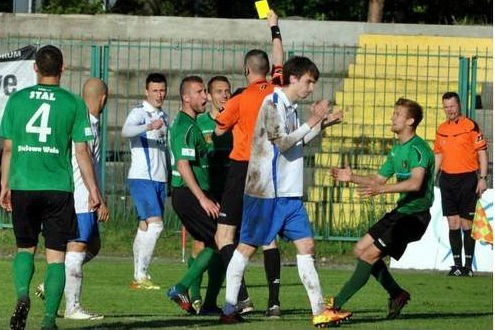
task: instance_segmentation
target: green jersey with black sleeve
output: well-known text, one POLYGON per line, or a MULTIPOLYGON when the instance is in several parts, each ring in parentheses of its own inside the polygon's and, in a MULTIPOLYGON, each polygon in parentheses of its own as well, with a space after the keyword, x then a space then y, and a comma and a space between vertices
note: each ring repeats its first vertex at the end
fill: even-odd
POLYGON ((421 167, 425 169, 425 176, 420 190, 416 192, 407 192, 401 193, 397 205, 397 211, 402 213, 409 214, 426 211, 431 207, 434 197, 434 155, 429 145, 421 137, 415 136, 404 143, 394 145, 386 161, 379 170, 379 174, 383 177, 388 178, 395 175, 398 182, 406 180, 410 178, 412 168, 421 167))
POLYGON ((210 113, 205 113, 197 116, 197 123, 204 137, 209 149, 209 168, 210 190, 215 196, 216 198, 220 198, 223 192, 228 171, 230 167, 230 160, 229 155, 232 149, 233 141, 232 132, 228 131, 220 136, 216 136, 214 132, 216 124, 210 113))
POLYGON ((13 190, 49 190, 73 192, 74 188, 71 160, 71 152, 72 142, 85 142, 93 139, 86 106, 81 98, 56 85, 43 85, 39 84, 13 93, 7 102, 0 129, 0 136, 12 141, 12 154, 9 175, 9 187, 13 190))
POLYGON ((199 127, 198 128, 197 121, 182 111, 179 111, 170 128, 170 137, 172 172, 172 187, 183 187, 187 186, 177 169, 177 163, 180 159, 189 161, 190 166, 197 182, 201 189, 206 191, 210 189, 208 168, 209 164, 208 157, 208 146, 199 127))

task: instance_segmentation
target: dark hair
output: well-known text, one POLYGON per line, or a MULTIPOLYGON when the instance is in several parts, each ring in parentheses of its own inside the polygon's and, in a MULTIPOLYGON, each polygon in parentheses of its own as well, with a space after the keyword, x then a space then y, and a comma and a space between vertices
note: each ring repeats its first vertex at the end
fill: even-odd
POLYGON ((165 75, 161 73, 151 73, 147 76, 146 81, 146 90, 151 82, 156 83, 164 83, 166 87, 167 85, 167 80, 165 75))
POLYGON ((304 74, 308 74, 317 81, 319 78, 319 71, 317 67, 309 58, 301 56, 293 56, 287 60, 283 66, 283 79, 284 85, 288 85, 290 82, 290 76, 296 76, 299 80, 304 74))
POLYGON ((238 95, 242 93, 246 88, 247 87, 241 87, 237 88, 232 94, 231 97, 237 96, 238 95))
POLYGON ((212 84, 217 81, 219 81, 226 82, 229 86, 229 90, 231 86, 229 81, 227 77, 222 75, 218 75, 213 77, 208 81, 207 85, 207 89, 208 93, 211 93, 212 84))
POLYGON ((61 74, 63 66, 63 57, 62 53, 60 49, 52 45, 47 45, 40 48, 36 53, 35 58, 35 62, 39 73, 43 76, 58 76, 61 74))
POLYGON ((244 67, 249 66, 249 69, 253 70, 254 73, 267 75, 270 69, 270 66, 268 56, 266 52, 262 50, 258 49, 252 49, 245 54, 244 61, 244 67))
POLYGON ((415 130, 416 128, 422 120, 423 118, 423 108, 416 102, 415 101, 404 98, 400 98, 395 102, 395 107, 399 106, 403 106, 407 109, 408 117, 414 119, 414 124, 413 122, 412 126, 415 130))
POLYGON ((455 92, 446 92, 442 97, 442 101, 445 100, 453 98, 455 98, 458 104, 460 104, 460 99, 459 95, 455 92))
POLYGON ((191 83, 203 83, 203 82, 202 78, 198 76, 193 75, 191 76, 187 76, 181 80, 179 91, 180 89, 180 92, 181 100, 185 92, 186 88, 188 88, 191 83))

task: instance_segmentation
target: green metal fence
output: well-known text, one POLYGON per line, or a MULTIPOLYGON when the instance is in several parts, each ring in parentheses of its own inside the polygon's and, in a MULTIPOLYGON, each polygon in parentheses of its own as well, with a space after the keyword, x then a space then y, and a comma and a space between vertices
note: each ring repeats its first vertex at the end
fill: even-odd
MULTIPOLYGON (((368 173, 377 169, 393 142, 393 136, 388 128, 393 102, 400 96, 416 99, 426 110, 425 122, 421 124, 417 132, 431 142, 436 127, 443 119, 440 94, 448 90, 457 90, 459 80, 459 51, 436 53, 432 50, 426 52, 347 46, 303 44, 283 45, 287 55, 302 55, 310 57, 318 66, 321 72, 317 88, 309 100, 304 101, 303 107, 314 99, 329 98, 346 113, 344 123, 327 130, 322 138, 306 148, 305 202, 317 236, 326 239, 352 240, 362 235, 376 216, 393 205, 393 196, 361 202, 356 198, 352 187, 334 185, 327 174, 328 168, 348 162, 359 172, 368 173)), ((62 48, 67 66, 62 79, 62 86, 79 93, 83 83, 90 76, 100 77, 108 83, 110 96, 103 117, 104 189, 112 221, 123 224, 135 221, 136 215, 126 185, 126 176, 130 160, 128 141, 120 137, 120 131, 129 110, 144 97, 144 78, 151 71, 165 72, 168 79, 166 108, 173 119, 180 106, 178 91, 180 81, 185 75, 198 74, 206 80, 221 73, 230 79, 233 89, 246 85, 242 70, 243 55, 253 47, 270 50, 270 44, 230 43, 217 41, 167 40, 131 41, 125 40, 91 41, 11 37, 0 40, 0 53, 22 47, 28 44, 42 45, 52 43, 62 48)), ((483 49, 476 54, 478 65, 470 67, 476 74, 475 84, 469 85, 469 91, 482 100, 485 86, 491 86, 492 66, 492 49, 483 49)), ((176 231, 181 227, 176 216, 168 203, 165 215, 166 230, 176 231)), ((8 226, 10 221, 7 215, 2 214, 0 225, 8 226)), ((476 118, 483 124, 487 116, 476 118)), ((471 102, 472 106, 484 106, 471 102)))

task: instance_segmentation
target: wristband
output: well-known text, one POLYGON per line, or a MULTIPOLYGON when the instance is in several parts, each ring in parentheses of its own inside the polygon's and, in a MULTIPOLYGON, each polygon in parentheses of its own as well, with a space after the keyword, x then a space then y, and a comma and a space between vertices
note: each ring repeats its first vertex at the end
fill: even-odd
POLYGON ((271 29, 272 36, 272 40, 277 39, 277 38, 281 40, 282 39, 281 37, 281 33, 279 28, 276 24, 275 26, 272 26, 271 29))

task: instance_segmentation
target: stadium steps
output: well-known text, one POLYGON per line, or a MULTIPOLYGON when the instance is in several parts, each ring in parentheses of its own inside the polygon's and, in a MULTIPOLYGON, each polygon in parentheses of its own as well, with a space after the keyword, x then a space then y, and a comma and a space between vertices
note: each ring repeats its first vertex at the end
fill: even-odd
POLYGON ((394 136, 390 129, 390 120, 394 103, 400 97, 406 97, 417 101, 424 109, 425 118, 417 130, 417 134, 425 139, 432 147, 437 127, 445 118, 441 105, 441 95, 447 91, 458 91, 459 56, 478 56, 478 77, 477 94, 487 93, 481 89, 493 81, 492 74, 493 70, 492 39, 480 38, 465 38, 432 36, 378 35, 363 34, 359 37, 359 41, 354 62, 347 65, 347 75, 334 94, 334 108, 344 110, 344 118, 342 123, 326 129, 323 133, 319 147, 313 158, 315 168, 312 174, 312 184, 308 186, 305 205, 316 230, 327 230, 327 236, 341 236, 352 229, 366 227, 370 218, 374 220, 385 211, 393 208, 398 194, 388 194, 365 199, 359 197, 353 184, 342 185, 333 182, 329 171, 331 167, 340 167, 348 164, 358 174, 375 174, 384 161, 394 142, 394 136))

